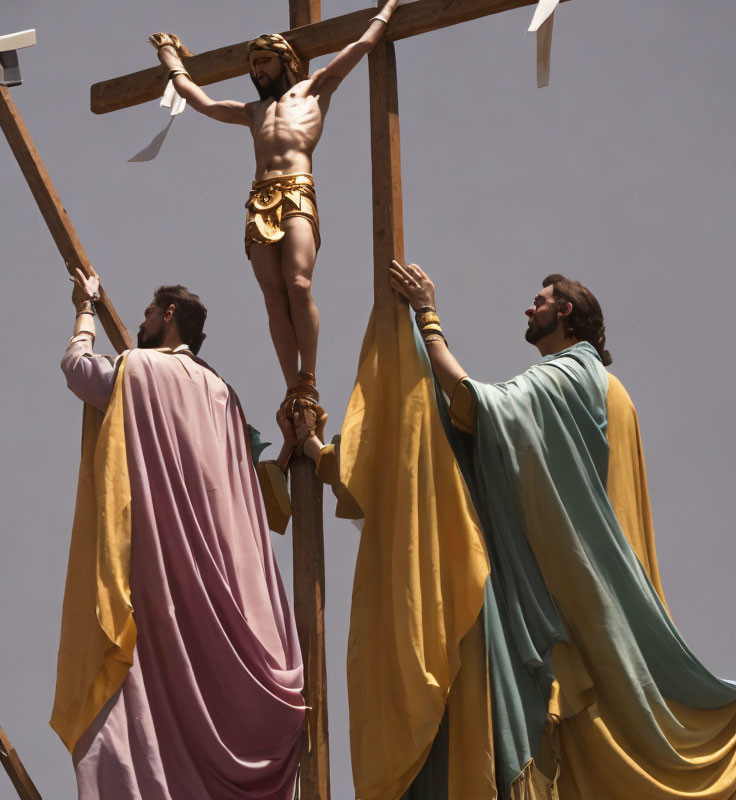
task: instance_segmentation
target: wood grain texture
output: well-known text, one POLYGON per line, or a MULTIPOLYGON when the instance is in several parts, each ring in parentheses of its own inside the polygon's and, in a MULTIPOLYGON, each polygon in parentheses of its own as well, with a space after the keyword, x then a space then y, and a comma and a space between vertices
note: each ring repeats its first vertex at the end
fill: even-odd
POLYGON ((381 320, 385 315, 394 313, 395 301, 389 278, 388 268, 392 258, 404 262, 403 213, 398 95, 395 48, 392 42, 380 42, 369 56, 370 109, 373 207, 374 277, 374 302, 377 332, 382 330, 381 320))
POLYGON ((0 728, 0 761, 5 769, 19 797, 23 800, 41 800, 41 796, 25 769, 19 757, 1 726, 0 728))
MULTIPOLYGON (((77 266, 88 275, 96 274, 80 241, 18 110, 13 102, 8 89, 0 86, 0 126, 4 133, 55 242, 70 275, 74 275, 77 266)), ((120 352, 131 347, 130 336, 102 287, 100 287, 100 300, 95 304, 100 321, 114 348, 120 352)))
MULTIPOLYGON (((537 0, 420 0, 397 8, 387 28, 384 41, 394 41, 516 8, 534 4, 537 0)), ((282 33, 306 61, 339 50, 360 37, 367 28, 371 17, 376 14, 376 8, 368 8, 330 19, 299 26, 282 33)), ((91 88, 91 110, 98 114, 107 113, 161 97, 168 71, 161 65, 94 84, 91 88)), ((246 74, 248 70, 246 59, 247 41, 202 53, 184 60, 187 69, 198 84, 202 86, 246 74)), ((304 1, 307 6, 320 4, 314 0, 304 1)), ((296 5, 298 0, 289 0, 296 5)))
POLYGON ((323 487, 316 475, 313 462, 303 454, 292 457, 290 469, 291 478, 294 599, 296 623, 305 670, 305 702, 310 709, 307 714, 308 734, 301 763, 301 797, 305 800, 330 800, 328 719, 324 613, 325 603, 325 579, 323 525, 323 487))
POLYGON ((289 0, 289 16, 291 29, 315 23, 321 20, 321 0, 289 0))
MULTIPOLYGON (((300 765, 300 797, 304 800, 330 800, 330 778, 325 630, 325 578, 323 512, 323 487, 316 475, 314 463, 303 454, 295 455, 291 461, 292 529, 295 615, 305 671, 305 702, 309 709, 307 713, 307 735, 300 765)), ((320 0, 289 0, 290 24, 292 28, 318 22, 321 14, 320 0)))

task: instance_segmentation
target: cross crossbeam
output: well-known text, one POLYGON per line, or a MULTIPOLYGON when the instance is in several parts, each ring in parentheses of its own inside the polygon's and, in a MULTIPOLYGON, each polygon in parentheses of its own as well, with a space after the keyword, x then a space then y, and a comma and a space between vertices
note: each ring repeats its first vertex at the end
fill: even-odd
MULTIPOLYGON (((517 8, 535 4, 538 0, 419 0, 408 5, 400 6, 393 15, 385 34, 385 42, 394 41, 517 8)), ((369 8, 284 31, 283 35, 306 61, 341 49, 361 36, 376 12, 375 8, 369 8)), ((98 115, 140 104, 161 97, 168 71, 162 66, 157 66, 94 84, 91 88, 91 110, 98 115)), ((184 60, 194 81, 201 86, 244 75, 249 71, 246 53, 247 41, 208 51, 184 60)))

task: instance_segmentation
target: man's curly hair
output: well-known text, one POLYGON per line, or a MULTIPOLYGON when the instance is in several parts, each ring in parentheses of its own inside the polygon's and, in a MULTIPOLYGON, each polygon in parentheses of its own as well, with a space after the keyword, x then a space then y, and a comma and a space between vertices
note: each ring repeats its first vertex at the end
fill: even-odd
POLYGON ((612 358, 606 347, 605 323, 600 305, 595 296, 584 286, 580 283, 569 279, 560 274, 551 274, 544 279, 542 283, 543 287, 553 285, 553 296, 560 306, 569 302, 572 306, 572 311, 566 320, 567 330, 567 335, 576 339, 589 342, 596 350, 605 366, 612 364, 612 358))
POLYGON ((198 295, 189 292, 187 288, 181 285, 165 285, 157 288, 154 294, 154 305, 166 310, 172 303, 175 307, 174 316, 181 338, 194 354, 198 353, 206 336, 203 332, 203 328, 207 315, 207 310, 198 295))

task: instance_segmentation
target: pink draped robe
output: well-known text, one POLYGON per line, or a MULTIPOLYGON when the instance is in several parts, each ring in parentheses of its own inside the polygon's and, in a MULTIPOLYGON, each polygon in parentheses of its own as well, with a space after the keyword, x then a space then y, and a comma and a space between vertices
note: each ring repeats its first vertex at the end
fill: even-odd
MULTIPOLYGON (((302 663, 294 622, 272 552, 264 508, 251 458, 248 430, 234 393, 209 367, 186 353, 136 349, 129 354, 124 375, 124 420, 132 500, 131 591, 137 632, 135 662, 125 681, 80 740, 73 753, 80 800, 236 800, 291 800, 301 751, 304 716, 302 663)), ((105 357, 93 356, 88 339, 71 343, 61 363, 70 389, 83 400, 105 411, 114 383, 114 366, 105 357)))

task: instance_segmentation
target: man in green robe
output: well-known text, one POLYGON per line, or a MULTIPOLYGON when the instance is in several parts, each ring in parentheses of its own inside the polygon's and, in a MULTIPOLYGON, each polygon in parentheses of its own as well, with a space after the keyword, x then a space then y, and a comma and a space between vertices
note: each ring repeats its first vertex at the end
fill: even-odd
MULTIPOLYGON (((583 800, 673 800, 679 798, 730 800, 736 796, 736 686, 711 675, 686 646, 669 616, 659 580, 636 410, 621 383, 604 368, 611 363, 600 304, 587 288, 558 274, 549 276, 527 310, 526 339, 538 348, 543 360, 510 381, 487 385, 470 379, 448 348, 436 310, 434 284, 418 266, 391 264, 392 287, 409 301, 436 378, 438 403, 444 426, 483 528, 491 569, 482 610, 492 692, 495 783, 499 798, 583 800)), ((439 800, 447 796, 442 786, 429 779, 421 788, 421 774, 410 797, 439 800)), ((424 770, 429 775, 441 774, 442 746, 439 736, 424 770)))

